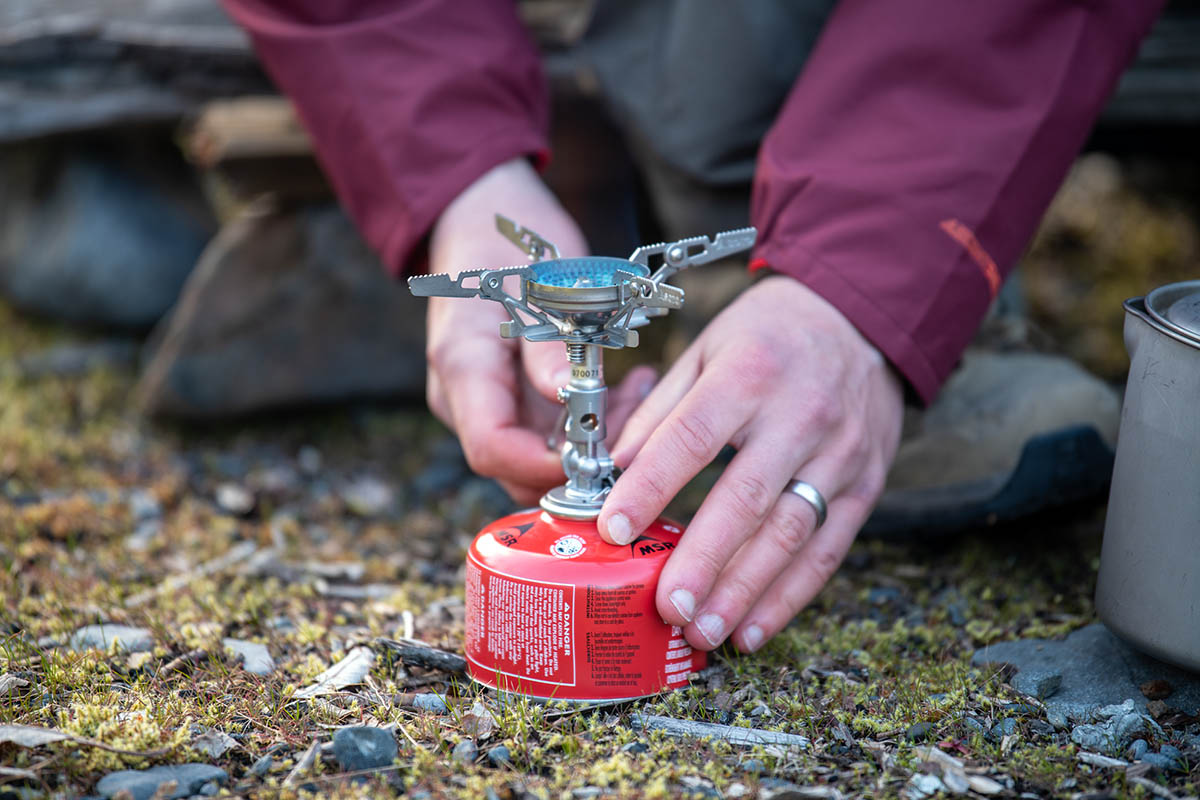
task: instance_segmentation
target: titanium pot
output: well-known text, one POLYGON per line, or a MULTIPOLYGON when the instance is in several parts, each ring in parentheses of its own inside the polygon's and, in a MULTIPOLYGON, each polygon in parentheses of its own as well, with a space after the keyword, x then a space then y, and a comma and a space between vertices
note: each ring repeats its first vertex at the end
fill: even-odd
POLYGON ((1113 632, 1154 657, 1194 670, 1200 670, 1200 279, 1163 286, 1143 297, 1125 301, 1124 339, 1131 361, 1122 413, 1096 593, 1097 613, 1113 632))

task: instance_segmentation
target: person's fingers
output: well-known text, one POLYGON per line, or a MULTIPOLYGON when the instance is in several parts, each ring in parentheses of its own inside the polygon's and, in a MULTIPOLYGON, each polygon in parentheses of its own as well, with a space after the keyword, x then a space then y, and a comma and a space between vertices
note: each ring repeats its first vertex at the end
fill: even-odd
MULTIPOLYGON (((693 623, 687 631, 696 646, 706 650, 718 646, 741 616, 733 618, 723 606, 710 607, 706 600, 725 567, 744 544, 759 531, 798 465, 804 462, 817 442, 815 437, 799 446, 773 431, 755 431, 723 473, 705 500, 661 573, 655 602, 664 621, 683 627, 693 623)), ((785 562, 777 556, 758 571, 772 570, 768 578, 757 583, 743 582, 740 573, 725 591, 736 593, 744 613, 785 562)))
POLYGON ((545 491, 510 481, 502 480, 497 480, 500 485, 513 500, 518 505, 524 507, 535 507, 545 491))
MULTIPOLYGON (((792 618, 808 604, 835 573, 870 511, 871 504, 857 496, 843 495, 830 503, 826 524, 806 541, 795 559, 776 577, 736 628, 732 638, 743 652, 752 652, 785 627, 792 618)), ((785 496, 780 498, 791 506, 790 517, 798 523, 812 513, 807 503, 797 496, 785 496)), ((787 522, 787 517, 781 517, 782 522, 787 522)))
POLYGON ((632 369, 618 385, 610 390, 608 401, 607 426, 608 441, 619 439, 622 430, 630 417, 641 403, 652 391, 658 379, 657 371, 650 366, 642 365, 632 369))
MULTIPOLYGON (((693 569, 681 572, 678 582, 683 591, 695 590, 696 610, 694 622, 685 632, 690 641, 703 648, 717 646, 740 622, 782 571, 797 558, 814 533, 818 520, 816 509, 801 497, 786 491, 793 475, 799 475, 817 489, 828 504, 837 499, 848 481, 853 480, 860 467, 856 462, 843 458, 836 443, 825 441, 815 448, 820 455, 799 467, 792 467, 773 498, 768 499, 770 509, 762 523, 735 553, 720 543, 722 529, 705 527, 695 536, 697 525, 693 521, 680 547, 694 536, 694 546, 720 548, 723 560, 716 565, 717 574, 707 583, 700 579, 710 577, 711 571, 699 576, 693 569)), ((660 596, 667 589, 660 581, 660 596)))
POLYGON ((694 385, 700 373, 699 355, 690 350, 685 352, 658 382, 625 422, 612 451, 614 462, 623 467, 629 465, 650 437, 694 385))
POLYGON ((453 428, 449 407, 443 385, 435 370, 431 369, 427 371, 426 386, 426 398, 428 407, 437 419, 449 427, 453 428))
POLYGON ((566 385, 570 378, 570 365, 567 359, 565 347, 562 342, 529 342, 522 339, 520 348, 526 376, 531 384, 541 396, 552 401, 557 401, 557 392, 559 388, 566 385))
POLYGON ((719 379, 720 369, 700 376, 692 389, 656 429, 615 484, 600 513, 598 525, 602 538, 614 544, 627 544, 659 516, 678 491, 702 469, 714 459, 720 450, 744 425, 749 412, 739 392, 732 391, 719 379))

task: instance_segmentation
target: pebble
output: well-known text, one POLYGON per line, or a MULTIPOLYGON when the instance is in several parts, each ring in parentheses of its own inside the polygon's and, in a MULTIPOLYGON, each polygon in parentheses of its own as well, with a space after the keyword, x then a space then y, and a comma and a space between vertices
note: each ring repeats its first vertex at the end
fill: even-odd
POLYGON ((1078 745, 1086 750, 1103 753, 1110 750, 1113 743, 1111 730, 1107 727, 1091 724, 1083 724, 1075 727, 1071 732, 1071 741, 1078 745))
POLYGON ((256 777, 263 777, 269 772, 274 764, 273 756, 265 755, 255 761, 249 770, 250 774, 256 777))
POLYGON ((210 797, 218 794, 220 790, 219 784, 214 781, 210 781, 201 786, 197 794, 210 797))
POLYGON ((1004 709, 1010 713, 1022 715, 1036 715, 1041 711, 1035 706, 1024 703, 1010 703, 1004 705, 1004 709))
POLYGON ((1140 760, 1149 750, 1149 746, 1145 739, 1136 739, 1131 744, 1128 750, 1130 759, 1134 761, 1140 760))
POLYGON ((478 749, 475 743, 469 739, 465 739, 457 744, 452 751, 452 757, 454 760, 464 764, 473 764, 478 756, 478 749))
POLYGON ((765 770, 764 762, 758 759, 749 759, 741 763, 742 769, 747 773, 755 775, 762 774, 765 770))
POLYGON ((989 733, 990 737, 994 740, 999 741, 1005 736, 1011 735, 1016 733, 1018 728, 1016 719, 1010 718, 1004 718, 994 724, 989 733))
POLYGON ((449 708, 445 701, 440 695, 431 692, 429 693, 424 693, 413 696, 413 705, 416 709, 433 713, 440 714, 449 713, 449 708))
POLYGON ((154 645, 153 637, 148 629, 115 624, 96 624, 81 627, 70 637, 69 646, 74 650, 102 649, 106 651, 115 641, 120 652, 134 653, 150 651, 154 645))
POLYGON ((124 770, 108 774, 97 783, 96 790, 103 797, 112 798, 119 792, 128 792, 132 800, 150 800, 162 785, 171 782, 176 783, 176 789, 169 794, 159 795, 168 798, 180 798, 195 795, 208 783, 223 784, 229 779, 225 770, 208 764, 191 763, 182 765, 160 766, 144 770, 124 770))
POLYGON ((249 514, 255 506, 255 499, 253 494, 243 487, 234 483, 221 483, 216 490, 216 501, 219 508, 227 513, 237 516, 244 516, 249 514))
POLYGON ((314 477, 320 473, 323 460, 321 452, 315 447, 310 445, 305 445, 300 448, 297 457, 297 461, 300 471, 308 477, 314 477))
POLYGON ((634 741, 626 744, 621 747, 622 752, 637 754, 643 753, 648 751, 649 747, 646 743, 639 741, 634 741))
POLYGON ((1013 687, 1025 694, 1043 700, 1052 696, 1060 690, 1063 682, 1063 676, 1061 672, 1031 668, 1027 668, 1017 673, 1012 680, 1013 687))
POLYGON ((130 492, 127 501, 131 517, 136 522, 141 522, 162 516, 163 512, 162 506, 152 493, 144 489, 136 489, 130 492))
POLYGON ((241 656, 243 669, 247 672, 262 676, 270 675, 275 669, 275 663, 266 646, 262 644, 230 638, 224 638, 223 643, 224 647, 241 656))
POLYGON ((880 606, 901 600, 903 595, 900 589, 893 587, 873 587, 868 592, 867 600, 871 605, 880 606))
POLYGON ((1181 771, 1181 766, 1179 762, 1172 758, 1161 754, 1151 753, 1146 753, 1139 759, 1141 763, 1148 764, 1158 769, 1166 771, 1181 771))
POLYGON ((1035 735, 1048 737, 1054 735, 1056 730, 1052 724, 1046 721, 1038 719, 1033 719, 1028 724, 1030 731, 1035 735))
POLYGON ((912 725, 906 730, 905 737, 908 741, 913 742, 921 741, 929 737, 935 731, 935 725, 931 722, 920 722, 912 725))
POLYGON ((1178 748, 1169 744, 1165 744, 1160 747, 1160 754, 1179 761, 1183 761, 1183 752, 1178 748))
POLYGON ((963 723, 970 732, 985 735, 988 733, 987 727, 977 718, 970 716, 963 717, 963 723))
POLYGON ((129 551, 142 552, 148 549, 161 532, 162 528, 162 520, 158 518, 149 518, 137 522, 133 532, 124 541, 125 546, 129 551))
POLYGON ((398 749, 394 734, 381 728, 364 726, 352 726, 339 729, 333 737, 333 755, 343 770, 347 772, 377 769, 389 766, 396 760, 398 749))
POLYGON ((941 779, 933 775, 920 774, 912 776, 905 791, 905 796, 914 800, 932 796, 946 788, 941 779))
POLYGON ((1174 690, 1172 685, 1169 681, 1162 679, 1157 679, 1143 682, 1139 687, 1142 694, 1149 700, 1162 700, 1171 695, 1174 690))
POLYGON ((495 767, 512 767, 511 754, 509 748, 503 745, 490 748, 487 752, 488 761, 495 767))
POLYGON ((394 493, 390 486, 378 479, 370 476, 363 476, 342 488, 340 495, 348 510, 359 516, 366 517, 374 517, 380 515, 391 507, 395 498, 394 493))

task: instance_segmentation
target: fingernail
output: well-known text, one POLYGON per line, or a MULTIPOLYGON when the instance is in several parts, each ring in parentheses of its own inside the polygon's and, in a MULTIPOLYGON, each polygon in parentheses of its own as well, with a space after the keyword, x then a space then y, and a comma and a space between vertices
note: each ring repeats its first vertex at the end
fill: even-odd
POLYGON ((718 614, 703 614, 696 622, 697 627, 706 640, 715 647, 723 641, 725 632, 725 622, 718 614))
POLYGON ((607 530, 610 537, 615 544, 620 545, 628 544, 633 538, 633 532, 628 518, 622 514, 617 513, 609 517, 607 524, 607 530))
POLYGON ((686 590, 681 588, 673 591, 669 597, 670 601, 678 613, 689 623, 692 619, 695 608, 695 600, 693 594, 686 590))
POLYGON ((761 646, 763 639, 763 630, 757 625, 753 624, 744 629, 743 636, 744 643, 748 652, 754 652, 761 646))

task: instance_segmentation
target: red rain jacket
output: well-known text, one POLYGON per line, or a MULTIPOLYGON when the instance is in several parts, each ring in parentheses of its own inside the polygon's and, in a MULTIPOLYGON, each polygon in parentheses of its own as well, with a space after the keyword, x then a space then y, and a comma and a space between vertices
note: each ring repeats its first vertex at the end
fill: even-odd
MULTIPOLYGON (((903 2, 840 1, 759 152, 750 218, 761 234, 751 263, 795 276, 832 303, 876 345, 928 403, 957 362, 1011 266, 1018 258, 1121 73, 1163 5, 1163 0, 911 0, 903 2)), ((539 55, 510 3, 502 0, 222 0, 248 32, 276 83, 292 98, 341 201, 391 270, 403 272, 443 208, 479 175, 512 157, 547 153, 548 101, 539 55)))

